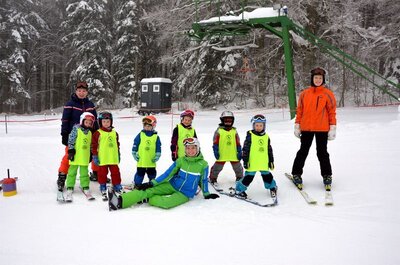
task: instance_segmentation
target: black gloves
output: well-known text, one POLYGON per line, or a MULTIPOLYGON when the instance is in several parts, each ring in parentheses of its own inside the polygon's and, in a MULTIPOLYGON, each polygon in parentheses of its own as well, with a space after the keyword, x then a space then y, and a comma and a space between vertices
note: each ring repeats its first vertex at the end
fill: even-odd
POLYGON ((270 170, 274 170, 274 162, 271 162, 270 160, 269 164, 269 168, 270 170))
POLYGON ((69 149, 68 152, 68 160, 73 161, 74 161, 74 158, 76 151, 75 149, 69 149))
POLYGON ((248 161, 243 161, 243 165, 245 169, 248 169, 249 166, 248 161))
POLYGON ((68 139, 69 135, 64 133, 62 135, 62 144, 66 146, 68 146, 68 139))
POLYGON ((217 194, 211 193, 203 197, 206 199, 214 199, 219 198, 219 195, 217 194))
POLYGON ((137 185, 137 189, 140 190, 145 190, 149 188, 153 187, 153 183, 152 182, 149 182, 145 183, 137 185))

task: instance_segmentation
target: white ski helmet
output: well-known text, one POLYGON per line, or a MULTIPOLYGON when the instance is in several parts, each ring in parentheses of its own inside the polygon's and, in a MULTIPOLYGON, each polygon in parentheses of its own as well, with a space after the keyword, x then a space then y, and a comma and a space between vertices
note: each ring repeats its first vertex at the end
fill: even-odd
POLYGON ((190 138, 185 138, 183 141, 183 143, 185 147, 188 146, 192 145, 197 147, 196 157, 200 152, 200 144, 198 139, 193 137, 188 137, 190 138))
POLYGON ((84 126, 84 120, 88 120, 92 121, 92 123, 90 127, 91 128, 92 128, 95 120, 95 116, 91 113, 89 112, 85 112, 80 115, 80 125, 83 126, 84 126))

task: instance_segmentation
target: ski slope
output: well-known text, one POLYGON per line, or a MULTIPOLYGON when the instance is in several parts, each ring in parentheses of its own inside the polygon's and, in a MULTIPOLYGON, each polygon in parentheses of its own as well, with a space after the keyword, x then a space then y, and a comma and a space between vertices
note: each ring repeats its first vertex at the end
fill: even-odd
MULTIPOLYGON (((60 204, 56 202, 56 183, 58 166, 63 152, 60 134, 60 114, 53 116, 58 120, 39 122, 11 122, 6 133, 4 123, 0 123, 0 178, 5 178, 8 167, 12 176, 20 177, 17 183, 18 195, 11 197, 0 196, 0 223, 1 231, 0 264, 24 265, 135 264, 151 265, 170 264, 224 264, 329 265, 379 264, 392 265, 400 264, 400 252, 396 251, 400 243, 400 198, 398 191, 400 184, 400 114, 396 106, 374 108, 348 108, 338 109, 337 117, 338 121, 337 139, 328 143, 328 148, 334 173, 332 187, 335 205, 331 207, 324 206, 324 191, 314 144, 307 159, 303 177, 305 190, 318 201, 318 205, 307 205, 300 194, 283 174, 291 170, 292 163, 299 146, 299 141, 293 134, 293 123, 285 111, 260 109, 235 111, 235 125, 243 142, 246 131, 251 128, 250 119, 253 114, 261 113, 267 116, 267 130, 270 136, 275 158, 275 169, 273 173, 278 185, 279 206, 271 208, 262 208, 224 195, 216 200, 204 200, 201 194, 185 205, 169 210, 158 209, 145 204, 110 213, 106 203, 102 201, 96 183, 91 182, 91 189, 96 197, 96 201, 87 201, 77 186, 72 204, 60 204)), ((131 183, 137 165, 131 155, 132 141, 141 128, 140 118, 129 110, 114 111, 114 125, 120 136, 121 148, 121 175, 124 183, 131 183)), ((212 152, 212 139, 221 111, 197 111, 193 123, 201 143, 203 153, 210 166, 215 162, 212 152)), ((163 114, 158 116, 157 130, 160 134, 162 145, 162 156, 156 167, 160 173, 171 164, 169 144, 173 127, 178 121, 178 116, 163 114)), ((268 200, 270 193, 263 189, 261 178, 258 174, 248 190, 249 196, 259 200, 268 200)), ((234 184, 233 171, 228 163, 219 177, 220 184, 226 188, 234 184)), ((44 116, 11 116, 8 120, 36 121, 44 116)))

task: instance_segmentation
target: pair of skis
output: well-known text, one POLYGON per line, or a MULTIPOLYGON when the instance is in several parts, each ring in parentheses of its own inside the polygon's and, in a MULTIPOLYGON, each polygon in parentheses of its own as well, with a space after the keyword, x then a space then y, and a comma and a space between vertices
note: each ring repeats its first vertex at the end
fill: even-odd
POLYGON ((247 197, 243 197, 236 195, 236 191, 235 188, 231 187, 230 187, 228 192, 223 190, 214 183, 210 183, 213 188, 220 194, 231 197, 236 198, 241 200, 252 204, 257 206, 264 207, 273 207, 278 205, 278 201, 277 196, 273 197, 272 198, 273 202, 264 204, 247 197))
MULTIPOLYGON (((71 203, 72 201, 72 197, 69 198, 64 196, 64 192, 59 190, 57 192, 57 201, 61 203, 67 202, 65 203, 71 203)), ((90 193, 86 192, 86 193, 80 188, 81 191, 89 201, 95 200, 95 197, 89 192, 90 193)))
MULTIPOLYGON (((291 174, 287 173, 285 173, 285 176, 295 185, 297 189, 303 197, 307 203, 313 205, 317 204, 317 201, 310 196, 304 189, 299 189, 297 185, 293 182, 293 177, 291 174)), ((325 192, 325 206, 332 206, 334 205, 333 200, 332 192, 327 190, 325 192)))

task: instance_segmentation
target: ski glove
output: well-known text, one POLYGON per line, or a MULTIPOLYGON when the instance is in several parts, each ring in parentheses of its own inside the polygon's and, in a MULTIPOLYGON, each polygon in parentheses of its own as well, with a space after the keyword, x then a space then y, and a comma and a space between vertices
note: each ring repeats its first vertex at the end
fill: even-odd
POLYGON ((249 165, 248 161, 244 161, 243 163, 243 167, 246 169, 250 168, 249 167, 249 165))
POLYGON ((153 163, 154 161, 154 163, 158 161, 160 159, 161 153, 160 152, 156 152, 155 156, 152 160, 153 163))
POLYGON ((139 156, 137 152, 136 151, 132 151, 132 155, 135 160, 138 161, 140 157, 139 156))
POLYGON ((65 133, 63 133, 62 136, 62 144, 66 146, 68 146, 68 141, 69 135, 65 133))
POLYGON ((68 160, 73 161, 74 161, 74 158, 76 151, 75 149, 69 149, 68 152, 68 160))
POLYGON ((270 170, 274 170, 274 162, 270 161, 269 164, 269 168, 270 170))
POLYGON ((213 153, 216 160, 218 160, 220 157, 218 146, 219 145, 214 144, 213 147, 213 153))
POLYGON ((336 137, 336 125, 330 125, 330 129, 328 133, 328 140, 334 140, 336 137))
POLYGON ((99 166, 100 162, 98 156, 97 155, 93 155, 93 163, 97 166, 99 166))
POLYGON ((301 134, 300 125, 301 124, 295 123, 294 130, 294 135, 298 138, 300 138, 301 134))
POLYGON ((237 146, 237 157, 239 161, 242 159, 242 151, 241 146, 237 146))
POLYGON ((152 182, 148 182, 146 183, 145 183, 137 185, 137 190, 147 190, 149 188, 153 187, 153 183, 152 182))
POLYGON ((212 193, 205 195, 204 198, 207 199, 214 199, 219 198, 219 195, 217 194, 212 193))

